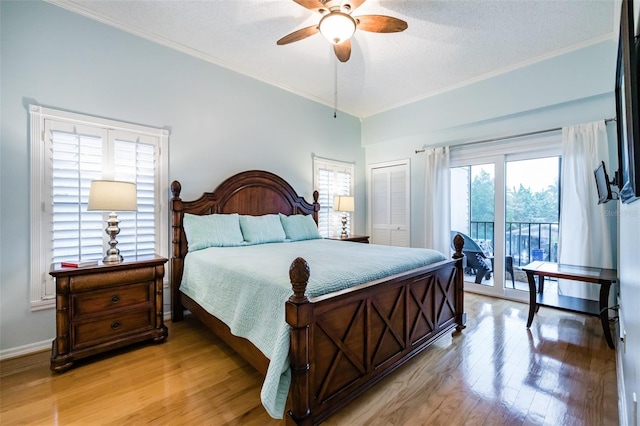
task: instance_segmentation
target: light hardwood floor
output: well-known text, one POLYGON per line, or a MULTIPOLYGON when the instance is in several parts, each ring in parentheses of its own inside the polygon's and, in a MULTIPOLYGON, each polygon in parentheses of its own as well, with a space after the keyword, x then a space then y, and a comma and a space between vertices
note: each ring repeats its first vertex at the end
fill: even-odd
MULTIPOLYGON (((541 307, 530 330, 525 328, 529 305, 467 294, 465 298, 468 326, 460 335, 445 337, 324 423, 336 425, 618 425, 615 352, 606 346, 599 320, 541 307)), ((62 374, 49 371, 49 352, 0 362, 0 424, 121 425, 132 424, 249 425, 283 424, 268 416, 260 404, 261 376, 194 319, 188 317, 182 322, 169 325, 169 339, 163 344, 145 344, 93 358, 62 374)))

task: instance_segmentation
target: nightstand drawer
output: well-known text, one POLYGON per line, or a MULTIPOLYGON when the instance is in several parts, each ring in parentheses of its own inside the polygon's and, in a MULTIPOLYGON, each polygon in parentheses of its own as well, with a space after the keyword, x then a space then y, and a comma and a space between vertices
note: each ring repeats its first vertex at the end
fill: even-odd
POLYGON ((95 291, 75 293, 71 295, 71 318, 74 319, 85 315, 89 315, 97 313, 101 314, 111 310, 151 302, 153 297, 154 285, 153 281, 139 283, 123 286, 119 286, 95 291))
POLYGON ((104 268, 98 269, 92 274, 77 275, 70 277, 69 286, 71 292, 76 292, 96 289, 109 286, 148 281, 153 281, 156 277, 156 267, 142 267, 141 268, 120 270, 113 268, 104 268))
POLYGON ((73 335, 71 340, 74 342, 72 350, 97 344, 104 341, 112 341, 122 335, 135 332, 139 332, 153 327, 153 313, 151 309, 142 310, 110 315, 98 318, 94 320, 80 321, 72 323, 72 331, 73 335))

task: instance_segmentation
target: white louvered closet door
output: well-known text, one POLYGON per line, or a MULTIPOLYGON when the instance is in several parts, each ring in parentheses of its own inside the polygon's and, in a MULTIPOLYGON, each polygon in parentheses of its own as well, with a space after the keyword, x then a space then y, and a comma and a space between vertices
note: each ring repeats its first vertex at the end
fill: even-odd
POLYGON ((371 172, 372 194, 372 243, 406 247, 410 247, 410 196, 409 183, 410 171, 408 162, 372 167, 371 172))

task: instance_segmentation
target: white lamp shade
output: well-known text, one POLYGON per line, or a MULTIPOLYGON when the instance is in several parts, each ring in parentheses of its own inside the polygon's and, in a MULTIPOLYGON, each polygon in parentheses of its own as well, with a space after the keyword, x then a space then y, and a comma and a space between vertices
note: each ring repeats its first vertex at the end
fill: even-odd
POLYGON ((135 183, 109 180, 95 180, 91 182, 88 206, 87 210, 94 211, 137 211, 137 195, 135 183))
POLYGON ((354 212, 354 197, 350 196, 336 196, 334 202, 334 210, 338 211, 349 212, 354 212))
POLYGON ((339 44, 349 39, 354 34, 356 27, 356 22, 350 15, 340 12, 335 11, 324 16, 319 23, 319 29, 323 36, 330 42, 334 44, 339 44))

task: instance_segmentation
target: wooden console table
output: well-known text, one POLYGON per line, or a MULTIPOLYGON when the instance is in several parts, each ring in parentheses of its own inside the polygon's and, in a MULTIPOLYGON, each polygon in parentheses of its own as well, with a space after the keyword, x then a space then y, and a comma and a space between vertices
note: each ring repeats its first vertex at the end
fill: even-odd
POLYGON ((541 306, 545 306, 600 317, 605 338, 609 347, 614 349, 614 345, 609 324, 608 309, 609 292, 611 284, 617 281, 617 271, 613 269, 579 266, 539 261, 535 261, 521 268, 526 272, 528 279, 530 298, 529 314, 527 328, 531 326, 535 314, 541 306), (600 285, 599 301, 597 301, 544 292, 544 277, 549 277, 586 282, 600 285), (536 290, 535 276, 538 276, 538 290, 536 290))

